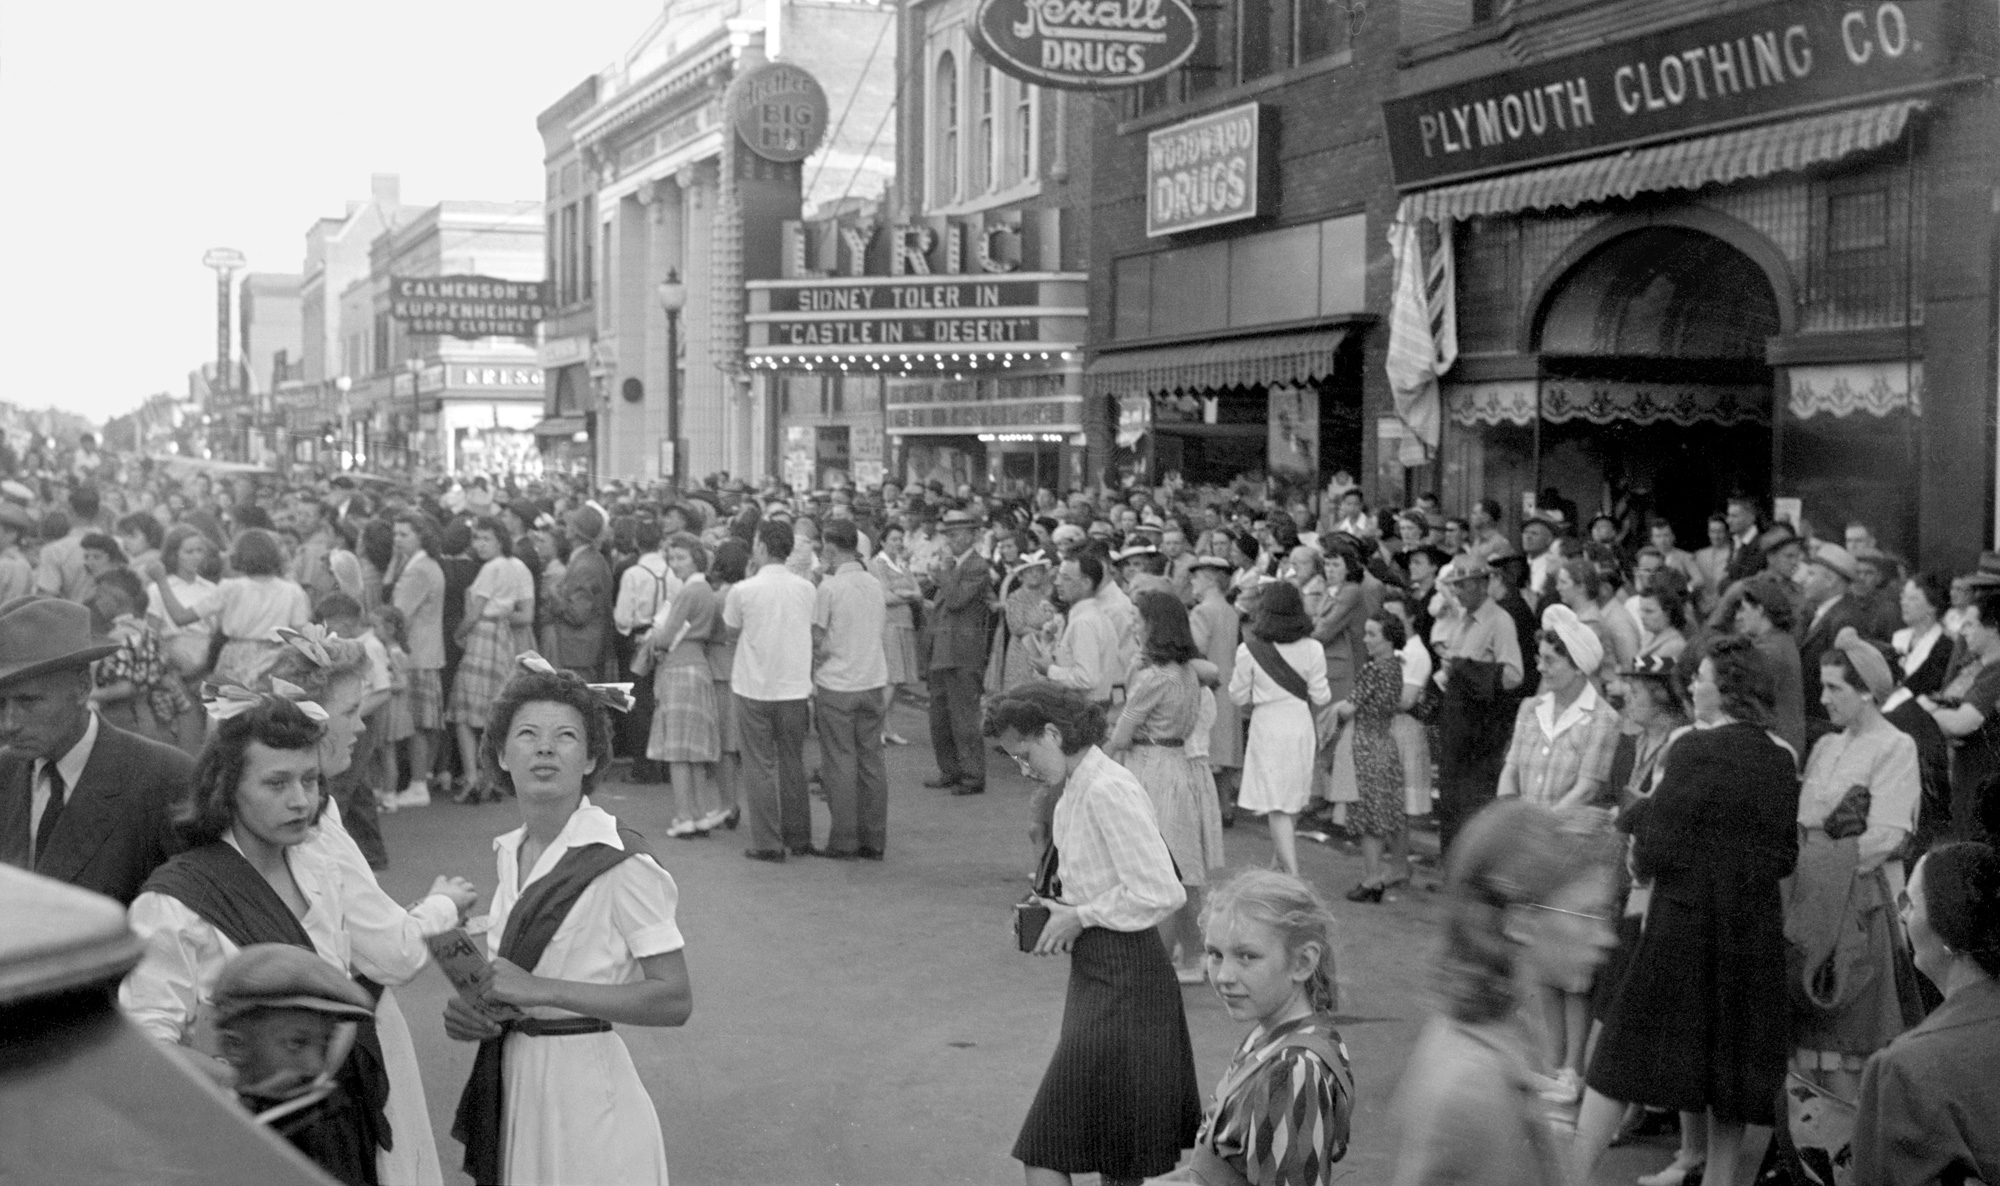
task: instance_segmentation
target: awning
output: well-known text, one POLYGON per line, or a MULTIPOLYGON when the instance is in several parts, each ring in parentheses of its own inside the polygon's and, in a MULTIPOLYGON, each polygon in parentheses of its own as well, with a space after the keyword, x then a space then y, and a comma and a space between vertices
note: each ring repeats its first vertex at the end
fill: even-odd
POLYGON ((1402 199, 1399 218, 1447 220, 1555 207, 1571 207, 1612 198, 1629 198, 1641 192, 1689 189, 1761 178, 1777 172, 1801 170, 1892 143, 1902 135, 1911 114, 1927 106, 1927 99, 1907 99, 1879 105, 1838 111, 1648 147, 1413 193, 1402 199))
POLYGON ((533 433, 539 438, 572 438, 578 433, 586 431, 586 422, 584 416, 547 417, 534 426, 533 433))
POLYGON ((1092 395, 1206 390, 1241 386, 1304 383, 1333 373, 1335 353, 1347 334, 1345 327, 1294 334, 1264 335, 1102 354, 1086 367, 1086 391, 1092 395))

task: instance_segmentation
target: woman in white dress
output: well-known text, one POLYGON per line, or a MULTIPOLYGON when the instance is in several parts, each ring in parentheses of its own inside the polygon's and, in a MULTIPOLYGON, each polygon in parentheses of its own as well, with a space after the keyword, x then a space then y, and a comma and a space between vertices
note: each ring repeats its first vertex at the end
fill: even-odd
POLYGON ((496 840, 498 879, 488 933, 494 971, 476 1006, 456 995, 446 1004, 446 1034, 482 1044, 453 1129, 466 1148, 465 1168, 477 1182, 530 1186, 558 1183, 666 1184, 667 1168, 657 1111, 613 1025, 679 1026, 693 1005, 676 917, 677 890, 671 877, 614 817, 591 803, 587 794, 612 755, 608 720, 597 693, 571 672, 557 672, 533 653, 493 707, 480 753, 486 777, 516 793, 524 825, 496 840))
MULTIPOLYGON (((451 921, 476 897, 469 883, 440 877, 416 912, 405 911, 380 891, 361 860, 338 859, 315 835, 323 804, 320 742, 327 736, 326 713, 319 705, 268 694, 216 703, 212 713, 221 718, 197 765, 182 830, 192 847, 156 870, 130 908, 128 921, 145 945, 145 956, 120 988, 120 1005, 138 1026, 164 1043, 189 1048, 196 1065, 226 1076, 214 1054, 208 1009, 215 980, 226 960, 253 942, 282 942, 310 948, 344 973, 356 965, 395 983, 413 978, 428 959, 420 918, 451 921)), ((398 1132, 394 1121, 412 1104, 421 1112, 423 1098, 396 1100, 398 1076, 390 1069, 385 1099, 378 1088, 370 1107, 386 1110, 390 1147, 377 1149, 377 1172, 383 1182, 421 1182, 427 1130, 398 1132)), ((383 1049, 377 1045, 355 1070, 383 1067, 383 1049)), ((439 1181, 433 1145, 428 1152, 431 1182, 439 1181)))
POLYGON ((1299 875, 1292 824, 1308 803, 1318 745, 1313 709, 1333 702, 1327 680, 1324 648, 1312 637, 1312 624, 1296 586, 1283 582, 1266 586, 1235 659, 1229 691, 1233 703, 1251 710, 1249 735, 1237 805, 1240 810, 1265 814, 1279 861, 1290 874, 1299 875))
POLYGON ((277 627, 299 628, 309 623, 312 609, 303 587, 283 575, 283 554, 272 533, 255 528, 239 534, 229 560, 236 574, 223 579, 209 598, 204 618, 225 639, 214 667, 214 678, 219 682, 249 685, 257 672, 279 646, 274 632, 277 627))

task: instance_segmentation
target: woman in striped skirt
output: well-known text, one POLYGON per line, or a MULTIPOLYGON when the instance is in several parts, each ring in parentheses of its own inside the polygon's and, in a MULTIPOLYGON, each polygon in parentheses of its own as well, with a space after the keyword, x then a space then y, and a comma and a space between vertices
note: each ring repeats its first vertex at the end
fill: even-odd
POLYGON ((653 628, 641 645, 655 651, 654 711, 646 754, 650 760, 668 764, 676 806, 675 819, 665 834, 676 839, 707 835, 727 814, 718 803, 711 772, 720 755, 720 722, 717 710, 717 690, 708 664, 707 646, 719 626, 720 603, 704 574, 709 564, 706 550, 695 536, 679 532, 666 543, 668 567, 683 584, 671 600, 659 608, 653 628))
POLYGON ((1106 729, 1103 710, 1078 692, 1039 680, 998 696, 987 711, 986 732, 1039 784, 1034 817, 1039 821, 1054 798, 1050 835, 1054 846, 1036 899, 1050 911, 1033 953, 1044 956, 1069 952, 1072 960, 1060 1039, 1012 1153, 1024 1164, 1027 1186, 1067 1186, 1072 1173, 1098 1173, 1106 1186, 1131 1183, 1169 1171, 1196 1136, 1201 1107, 1180 989, 1157 928, 1186 901, 1149 797, 1137 778, 1098 748, 1106 729))
POLYGON ((474 522, 472 548, 483 565, 465 594, 466 605, 456 636, 464 650, 452 687, 447 715, 454 723, 466 776, 454 802, 477 803, 485 793, 498 800, 500 790, 482 791, 478 778, 478 734, 486 727, 488 710, 515 672, 518 654, 533 649, 531 630, 535 602, 534 580, 526 565, 512 554, 512 538, 497 519, 482 518, 474 522))

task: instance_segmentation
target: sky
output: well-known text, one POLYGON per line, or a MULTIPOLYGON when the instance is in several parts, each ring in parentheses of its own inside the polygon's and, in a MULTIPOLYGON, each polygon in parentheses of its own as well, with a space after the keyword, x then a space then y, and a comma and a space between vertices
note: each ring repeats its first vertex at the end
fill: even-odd
POLYGON ((0 299, 0 338, 8 364, 0 397, 23 407, 60 406, 101 422, 164 390, 185 398, 187 373, 215 355, 215 280, 201 258, 211 246, 243 251, 249 271, 299 272, 308 225, 368 196, 371 173, 399 173, 406 205, 445 199, 534 200, 542 195, 542 148, 535 117, 578 83, 622 55, 658 14, 663 0, 345 0, 332 4, 273 3, 269 0, 25 0, 0 6, 0 111, 7 134, 5 182, 0 184, 0 255, 8 282, 0 299))

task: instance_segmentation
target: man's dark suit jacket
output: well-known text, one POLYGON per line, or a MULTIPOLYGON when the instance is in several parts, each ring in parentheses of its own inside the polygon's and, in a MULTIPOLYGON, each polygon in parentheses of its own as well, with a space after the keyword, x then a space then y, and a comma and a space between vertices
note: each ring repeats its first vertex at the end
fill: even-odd
POLYGON ((596 547, 586 544, 575 548, 553 598, 553 654, 546 656, 555 666, 576 670, 593 679, 600 678, 609 651, 614 593, 610 566, 596 547))
MULTIPOLYGON (((34 871, 129 904, 152 871, 179 849, 169 818, 172 806, 188 792, 195 762, 181 751, 114 727, 100 718, 96 742, 76 787, 70 790, 49 842, 32 867, 34 871)), ((0 755, 0 862, 27 869, 30 849, 33 758, 10 751, 0 755)))
POLYGON ((1795 627, 1795 635, 1799 645, 1805 714, 1809 718, 1827 720, 1827 711, 1819 698, 1819 674, 1822 656, 1832 647, 1842 627, 1853 626, 1864 639, 1870 639, 1870 616, 1866 607, 1857 603, 1851 595, 1842 595, 1815 626, 1812 620, 1815 610, 1802 609, 1795 627))
POLYGON ((929 670, 960 668, 983 671, 987 663, 991 624, 989 601, 993 587, 987 562, 974 550, 940 575, 936 597, 927 615, 930 639, 929 670))

